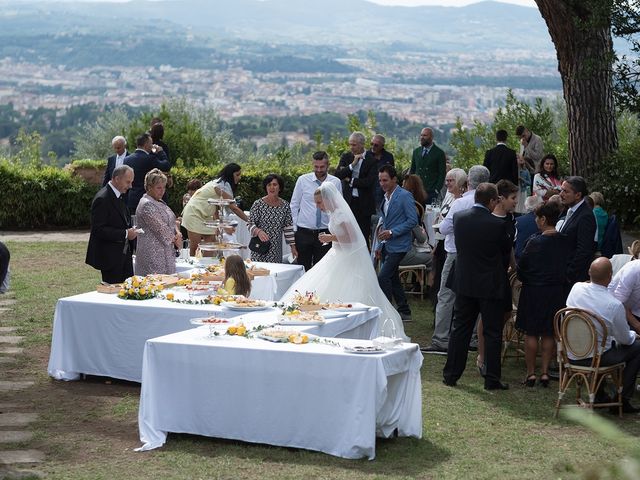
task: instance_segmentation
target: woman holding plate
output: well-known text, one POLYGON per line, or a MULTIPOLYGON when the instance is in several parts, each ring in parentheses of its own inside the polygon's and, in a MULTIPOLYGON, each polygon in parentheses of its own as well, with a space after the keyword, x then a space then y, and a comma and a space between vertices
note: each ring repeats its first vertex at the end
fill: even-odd
POLYGON ((334 185, 325 181, 314 193, 316 206, 329 214, 329 233, 321 233, 318 238, 323 243, 332 242, 332 248, 316 265, 291 286, 282 298, 284 302, 291 301, 297 292, 315 292, 316 296, 324 302, 358 302, 382 309, 381 319, 391 319, 395 327, 396 335, 406 341, 410 340, 405 333, 399 313, 390 303, 380 288, 364 237, 349 206, 334 185))
POLYGON ((232 201, 227 207, 245 222, 250 221, 245 214, 233 201, 238 184, 241 177, 241 167, 235 163, 228 163, 221 171, 218 178, 207 183, 193 194, 184 208, 182 219, 182 224, 187 230, 190 243, 190 255, 194 256, 198 246, 202 241, 212 242, 217 231, 217 227, 206 226, 205 222, 212 221, 219 207, 208 203, 208 199, 223 199, 232 201))

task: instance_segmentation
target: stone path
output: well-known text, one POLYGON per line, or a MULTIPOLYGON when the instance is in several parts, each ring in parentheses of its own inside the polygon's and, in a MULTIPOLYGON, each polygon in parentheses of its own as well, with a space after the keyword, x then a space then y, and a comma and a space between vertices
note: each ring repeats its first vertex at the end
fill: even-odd
MULTIPOLYGON (((38 413, 24 412, 20 403, 0 403, 0 479, 42 478, 43 474, 33 469, 45 460, 44 452, 28 447, 34 436, 28 426, 38 419, 38 413)), ((11 292, 0 296, 0 393, 4 397, 10 394, 27 389, 34 385, 33 381, 24 378, 18 379, 10 378, 7 369, 24 350, 19 346, 24 338, 16 334, 17 328, 8 324, 11 318, 11 309, 16 302, 11 292)))

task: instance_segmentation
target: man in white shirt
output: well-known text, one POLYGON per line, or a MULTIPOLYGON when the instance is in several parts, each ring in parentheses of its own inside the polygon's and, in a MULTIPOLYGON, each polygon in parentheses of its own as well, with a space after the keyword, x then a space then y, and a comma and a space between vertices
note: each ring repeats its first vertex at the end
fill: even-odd
POLYGON ((107 182, 111 180, 114 169, 122 165, 128 154, 126 147, 127 143, 125 137, 121 136, 117 136, 112 139, 112 147, 114 151, 114 155, 110 156, 107 161, 107 167, 106 167, 103 179, 102 186, 106 186, 107 182))
MULTIPOLYGON (((600 257, 592 262, 589 271, 590 282, 579 282, 573 285, 566 302, 567 306, 584 309, 596 314, 605 322, 608 334, 600 364, 604 366, 625 362, 625 366, 623 374, 623 413, 637 413, 640 409, 632 406, 630 402, 635 388, 636 378, 640 369, 640 343, 635 332, 631 331, 627 322, 623 304, 610 293, 607 288, 612 279, 612 268, 610 260, 605 257, 600 257)), ((579 360, 575 360, 569 351, 569 360, 578 365, 591 365, 591 358, 579 360)), ((601 338, 601 332, 597 333, 601 338)))
POLYGON ((617 273, 609 285, 609 290, 615 298, 619 300, 625 307, 626 318, 629 325, 636 333, 640 333, 640 261, 630 261, 623 266, 617 273))
POLYGON ((323 246, 318 237, 320 233, 328 233, 328 226, 329 218, 326 212, 322 212, 316 205, 314 199, 314 193, 325 180, 334 184, 340 193, 342 192, 341 181, 333 175, 328 174, 329 162, 329 155, 323 151, 313 153, 313 172, 302 175, 296 181, 290 204, 295 232, 295 242, 298 252, 297 263, 304 266, 306 272, 323 257, 331 247, 330 243, 323 246))
POLYGON ((474 198, 476 186, 489 181, 490 173, 486 166, 476 165, 470 168, 467 178, 469 189, 463 196, 452 203, 448 213, 439 226, 440 233, 445 235, 444 246, 446 253, 446 259, 442 271, 440 288, 437 301, 435 316, 435 327, 431 345, 420 349, 425 353, 446 354, 447 352, 455 302, 455 294, 446 284, 457 254, 453 226, 453 218, 456 213, 471 208, 475 202, 474 198))

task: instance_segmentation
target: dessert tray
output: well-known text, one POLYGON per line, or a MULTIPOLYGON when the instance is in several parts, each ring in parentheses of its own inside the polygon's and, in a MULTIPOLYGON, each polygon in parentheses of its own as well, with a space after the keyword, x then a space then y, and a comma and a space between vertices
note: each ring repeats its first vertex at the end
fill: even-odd
POLYGON ((384 349, 378 346, 372 345, 354 345, 350 346, 344 346, 344 351, 348 353, 361 354, 378 354, 385 353, 384 349))
POLYGON ((325 323, 324 317, 315 312, 295 311, 285 313, 279 317, 278 324, 281 325, 299 326, 310 325, 321 325, 325 323))

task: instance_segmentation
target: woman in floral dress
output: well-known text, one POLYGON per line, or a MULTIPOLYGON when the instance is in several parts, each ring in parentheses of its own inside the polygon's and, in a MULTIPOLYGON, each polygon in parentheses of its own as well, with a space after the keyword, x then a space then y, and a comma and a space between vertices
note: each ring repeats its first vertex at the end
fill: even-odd
POLYGON ((263 187, 267 195, 256 200, 251 208, 249 218, 249 230, 252 237, 258 236, 262 242, 269 240, 270 244, 268 251, 263 254, 251 251, 251 260, 256 261, 274 263, 282 263, 282 235, 284 234, 285 240, 290 246, 294 257, 298 257, 295 245, 292 217, 289 203, 278 196, 284 188, 284 181, 279 175, 269 174, 263 181, 263 187))

